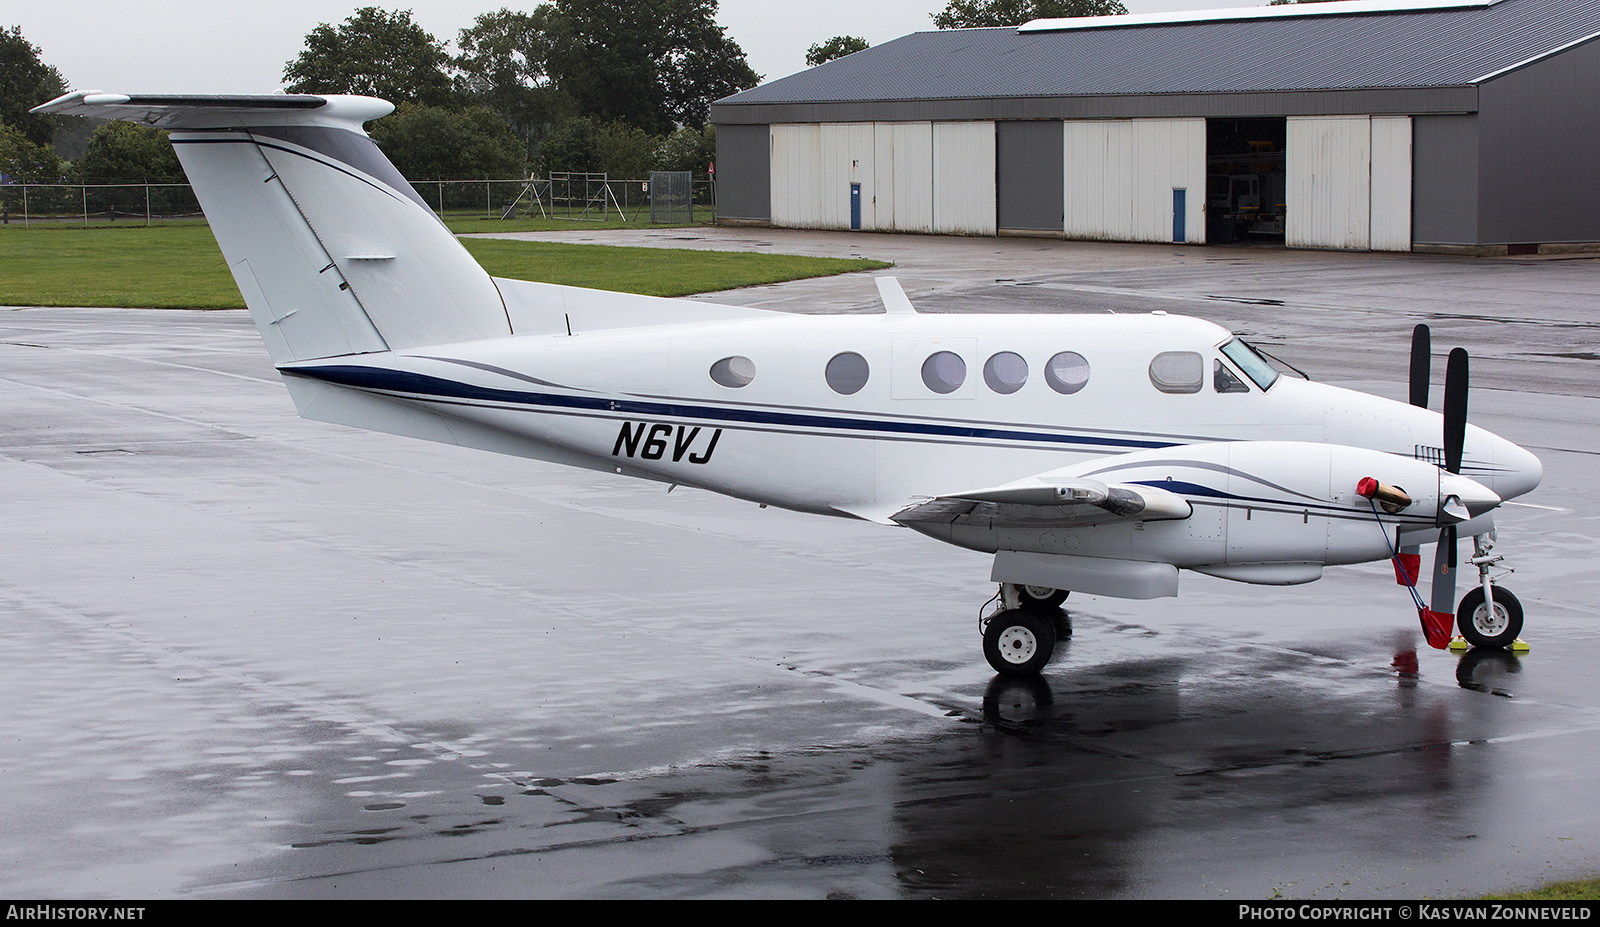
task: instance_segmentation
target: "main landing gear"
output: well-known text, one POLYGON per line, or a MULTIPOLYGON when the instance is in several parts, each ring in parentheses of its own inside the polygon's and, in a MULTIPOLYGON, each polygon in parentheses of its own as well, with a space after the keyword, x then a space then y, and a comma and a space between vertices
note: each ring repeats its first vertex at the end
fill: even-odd
POLYGON ((1006 583, 1001 585, 999 610, 982 622, 984 655, 993 669, 1003 675, 1021 677, 1038 675, 1049 660, 1059 637, 1070 634, 1071 630, 1058 609, 1069 593, 1049 588, 1006 583))

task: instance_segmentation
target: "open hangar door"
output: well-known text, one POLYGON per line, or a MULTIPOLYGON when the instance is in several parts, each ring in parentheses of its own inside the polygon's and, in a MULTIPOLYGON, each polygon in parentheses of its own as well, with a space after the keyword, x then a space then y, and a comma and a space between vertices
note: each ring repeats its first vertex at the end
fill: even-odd
POLYGON ((1225 244, 1240 242, 1284 243, 1287 201, 1286 168, 1287 119, 1282 118, 1206 119, 1206 235, 1208 243, 1225 244))

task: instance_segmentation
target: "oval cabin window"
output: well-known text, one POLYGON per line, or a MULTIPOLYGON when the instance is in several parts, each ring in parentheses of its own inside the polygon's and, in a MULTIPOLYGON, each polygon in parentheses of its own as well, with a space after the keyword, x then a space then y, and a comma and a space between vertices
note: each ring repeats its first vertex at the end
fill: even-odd
POLYGON ((1205 367, 1202 356, 1198 352, 1175 351, 1159 353, 1150 363, 1149 376, 1152 383, 1158 390, 1167 393, 1198 393, 1204 384, 1205 367))
POLYGON ((719 385, 730 388, 741 388, 752 382, 756 372, 755 364, 749 358, 742 356, 731 356, 717 361, 710 369, 710 378, 719 385))
POLYGON ((1026 383, 1029 372, 1026 360, 1018 354, 1011 352, 1000 352, 989 358, 984 367, 984 380, 990 389, 999 394, 1011 394, 1017 391, 1026 383))
POLYGON ((1073 394, 1081 390, 1087 383, 1090 375, 1089 364, 1085 358, 1074 352, 1061 352, 1052 357, 1045 368, 1045 377, 1048 384, 1054 391, 1063 394, 1073 394))
POLYGON ((865 357, 853 352, 845 352, 837 355, 828 362, 825 371, 825 379, 830 388, 841 395, 852 395, 864 387, 869 377, 870 369, 865 357))
POLYGON ((966 369, 965 363, 959 355, 948 351, 940 351, 931 355, 924 361, 921 371, 923 382, 930 390, 941 395, 951 393, 960 388, 965 381, 966 369))

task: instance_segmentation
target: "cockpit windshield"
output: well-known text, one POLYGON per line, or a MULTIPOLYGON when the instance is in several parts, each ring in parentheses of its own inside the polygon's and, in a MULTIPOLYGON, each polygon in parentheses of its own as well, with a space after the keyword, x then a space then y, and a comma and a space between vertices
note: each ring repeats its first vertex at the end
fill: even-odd
POLYGON ((1263 391, 1269 389, 1281 375, 1271 364, 1244 341, 1234 338, 1221 347, 1221 351, 1235 364, 1263 391))

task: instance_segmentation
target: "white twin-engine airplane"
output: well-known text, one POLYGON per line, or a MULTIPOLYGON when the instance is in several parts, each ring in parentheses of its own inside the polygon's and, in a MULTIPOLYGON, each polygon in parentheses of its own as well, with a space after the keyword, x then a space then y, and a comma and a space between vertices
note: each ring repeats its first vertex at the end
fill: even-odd
POLYGON ((171 130, 171 139, 266 345, 302 417, 705 489, 767 505, 902 526, 963 547, 992 554, 1001 607, 984 622, 984 655, 1000 674, 1036 675, 1051 657, 1066 591, 1130 598, 1176 596, 1181 568, 1247 583, 1294 584, 1317 580, 1326 566, 1393 559, 1434 647, 1450 641, 1457 533, 1473 536, 1477 580, 1456 615, 1462 635, 1475 646, 1508 646, 1521 631, 1521 605, 1491 579, 1494 508, 1537 487, 1542 464, 1525 449, 1466 423, 1465 352, 1452 354, 1443 416, 1427 410, 1427 331, 1414 343, 1411 405, 1282 375, 1250 346, 1214 324, 1170 315, 918 315, 892 277, 878 277, 884 315, 808 316, 490 278, 364 133, 364 123, 392 111, 388 102, 355 96, 138 96, 79 91, 35 111, 130 120, 171 130), (1438 542, 1431 602, 1416 593, 1419 544, 1438 542))

